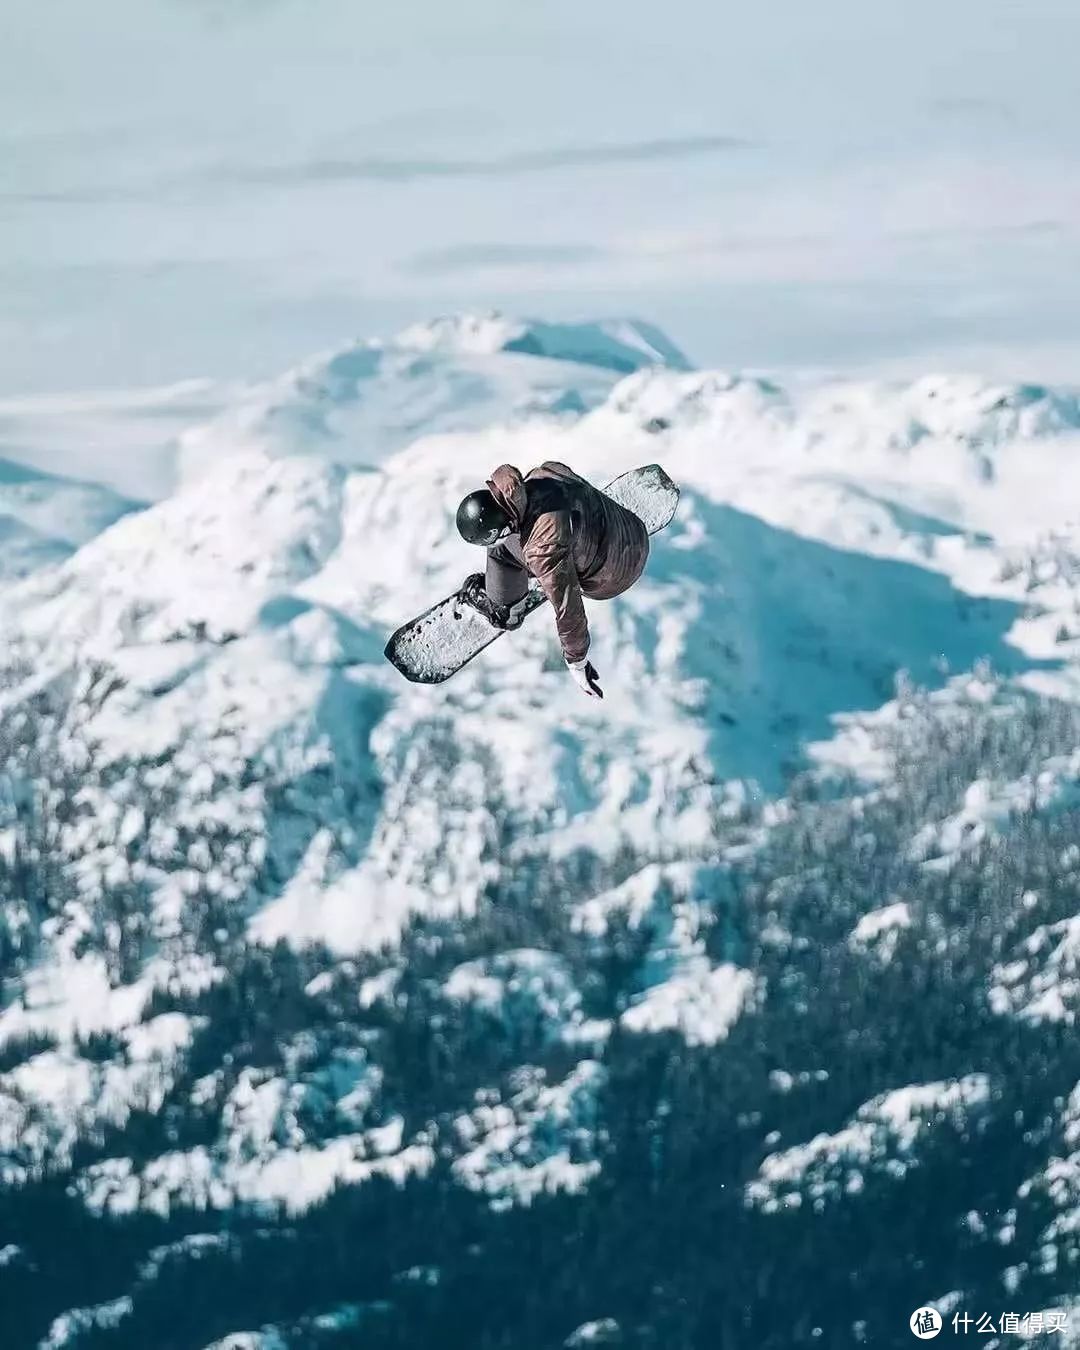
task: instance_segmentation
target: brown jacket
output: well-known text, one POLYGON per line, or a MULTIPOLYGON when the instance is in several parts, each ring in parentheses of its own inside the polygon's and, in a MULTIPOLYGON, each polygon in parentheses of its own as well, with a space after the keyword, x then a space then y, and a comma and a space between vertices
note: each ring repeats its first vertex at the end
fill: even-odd
POLYGON ((582 596, 603 600, 625 592, 641 575, 649 554, 649 537, 643 521, 559 462, 547 461, 523 478, 519 470, 507 464, 496 469, 486 485, 512 517, 516 533, 494 549, 506 561, 523 565, 536 578, 553 607, 564 656, 569 662, 584 659, 589 647, 589 631, 582 596))

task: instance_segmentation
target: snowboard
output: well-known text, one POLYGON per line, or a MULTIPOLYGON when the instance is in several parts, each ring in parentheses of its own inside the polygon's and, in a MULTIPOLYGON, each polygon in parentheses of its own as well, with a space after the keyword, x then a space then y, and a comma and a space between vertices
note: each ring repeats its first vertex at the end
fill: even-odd
MULTIPOLYGON (((455 592, 395 631, 386 644, 385 656, 409 681, 435 685, 448 679, 508 630, 497 628, 455 592)), ((665 527, 673 519, 679 498, 679 488, 658 464, 630 470, 609 483, 602 491, 642 520, 651 536, 665 527)), ((545 603, 546 597, 534 580, 527 593, 524 618, 545 603)))

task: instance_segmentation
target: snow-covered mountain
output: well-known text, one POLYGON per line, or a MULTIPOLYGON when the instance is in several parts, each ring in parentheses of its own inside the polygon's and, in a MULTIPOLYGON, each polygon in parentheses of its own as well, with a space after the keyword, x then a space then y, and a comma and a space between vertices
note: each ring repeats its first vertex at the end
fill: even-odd
MULTIPOLYGON (((1060 1043, 1076 1009, 1074 657, 1080 636, 1080 398, 1071 392, 937 376, 909 384, 809 380, 786 388, 762 377, 695 371, 662 335, 642 323, 558 326, 493 317, 445 319, 314 359, 177 436, 177 488, 147 509, 80 485, 0 482, 3 510, 64 546, 32 556, 2 588, 0 1166, 13 1231, 0 1274, 44 1270, 11 1343, 122 1344, 320 1344, 363 1335, 402 1345, 478 1275, 421 1239, 436 1212, 489 1253, 514 1234, 569 1242, 594 1222, 631 1234, 635 1204, 703 1206, 694 1222, 737 1230, 741 1262, 758 1261, 760 1307, 718 1287, 684 1324, 682 1275, 642 1238, 653 1302, 620 1288, 613 1253, 594 1249, 593 1307, 578 1288, 527 1326, 493 1311, 473 1344, 804 1344, 821 1337, 822 1302, 776 1328, 771 1250, 802 1250, 812 1215, 836 1244, 935 1185, 939 1268, 911 1266, 876 1299, 854 1271, 824 1343, 906 1343, 911 1308, 1002 1292, 1030 1309, 1061 1310, 1079 1252, 1074 1053, 1060 1043), (478 565, 452 527, 455 503, 502 461, 528 466, 558 458, 599 483, 636 464, 659 461, 684 488, 677 520, 657 539, 645 578, 620 601, 589 607, 605 702, 582 699, 567 678, 543 610, 442 687, 409 687, 381 657, 386 634, 478 565), (302 1292, 232 1295, 165 1335, 168 1292, 242 1267, 277 1272, 292 1233, 323 1252, 332 1219, 367 1207, 402 1238, 385 1244, 403 1264, 351 1284, 342 1272, 302 1292), (34 1203, 119 1235, 116 1260, 73 1282, 63 1244, 44 1258, 34 1203), (940 1184, 960 1156, 992 1168, 993 1181, 940 1184), (1042 1076, 1020 1094, 1017 1064, 1038 1062, 1042 1076)), ((566 1285, 576 1259, 543 1256, 566 1285)))
POLYGON ((538 417, 571 420, 601 403, 621 375, 658 365, 684 371, 690 363, 662 333, 639 321, 566 324, 511 320, 499 314, 449 316, 410 327, 388 341, 364 338, 338 351, 320 354, 283 376, 251 388, 216 419, 192 428, 178 440, 180 473, 194 474, 245 447, 274 455, 316 454, 343 463, 372 465, 423 437, 439 433, 492 431, 538 417))

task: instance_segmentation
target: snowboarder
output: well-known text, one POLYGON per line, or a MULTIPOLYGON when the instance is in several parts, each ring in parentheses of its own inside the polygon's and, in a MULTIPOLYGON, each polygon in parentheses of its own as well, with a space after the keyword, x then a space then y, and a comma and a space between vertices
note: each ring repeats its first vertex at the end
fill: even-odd
POLYGON ((590 639, 583 598, 608 599, 625 592, 641 575, 649 555, 649 535, 643 521, 559 462, 547 461, 524 476, 511 464, 497 467, 485 487, 464 497, 456 513, 457 529, 467 542, 488 548, 486 572, 468 576, 459 595, 498 628, 510 629, 521 624, 530 576, 536 579, 553 608, 564 660, 577 685, 590 697, 603 698, 596 670, 587 657, 590 639))

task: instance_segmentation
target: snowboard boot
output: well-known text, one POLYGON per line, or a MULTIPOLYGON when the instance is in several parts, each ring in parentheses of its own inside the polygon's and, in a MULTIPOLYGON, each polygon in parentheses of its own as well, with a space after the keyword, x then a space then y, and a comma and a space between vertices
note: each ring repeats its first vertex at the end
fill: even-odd
POLYGON ((495 627, 504 630, 510 630, 519 627, 523 621, 527 596, 512 606, 499 604, 491 599, 486 592, 485 577, 483 573, 475 573, 466 578, 458 592, 458 599, 474 608, 495 627))

